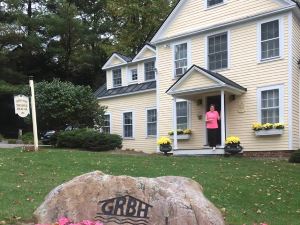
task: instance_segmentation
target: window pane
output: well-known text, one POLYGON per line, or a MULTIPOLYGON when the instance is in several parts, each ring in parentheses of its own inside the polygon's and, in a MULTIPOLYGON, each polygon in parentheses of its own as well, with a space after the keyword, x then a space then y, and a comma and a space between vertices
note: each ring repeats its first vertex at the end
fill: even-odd
POLYGON ((156 135, 157 131, 157 110, 155 109, 151 110, 147 110, 147 135, 156 135))
POLYGON ((175 57, 174 55, 175 61, 175 76, 179 76, 184 74, 187 70, 187 43, 185 43, 177 45, 173 48, 175 48, 175 57))
POLYGON ((177 102, 176 105, 177 121, 177 129, 187 129, 188 127, 188 105, 187 101, 182 101, 184 102, 177 102))
POLYGON ((104 124, 102 128, 103 133, 110 133, 110 115, 104 115, 104 124))
POLYGON ((212 70, 220 69, 229 67, 228 66, 228 50, 227 33, 223 33, 225 34, 220 34, 209 37, 208 42, 209 42, 209 46, 208 53, 209 51, 208 57, 208 61, 209 69, 212 70))
POLYGON ((118 87, 122 85, 121 69, 115 69, 117 70, 113 70, 113 87, 118 87))
POLYGON ((279 22, 277 19, 276 21, 272 21, 261 25, 261 42, 262 40, 261 47, 261 51, 262 59, 265 59, 279 56, 280 52, 279 33, 279 22))
POLYGON ((261 107, 262 123, 278 123, 279 121, 279 89, 276 89, 272 90, 262 91, 261 96, 261 107))
POLYGON ((144 64, 145 70, 145 78, 146 82, 148 80, 154 80, 155 78, 155 62, 153 61, 149 62, 147 62, 144 64))
POLYGON ((124 133, 124 137, 133 137, 133 128, 132 123, 133 125, 132 120, 132 112, 127 112, 129 113, 124 113, 123 115, 123 119, 124 133))
POLYGON ((223 0, 207 0, 207 5, 208 7, 218 4, 223 3, 223 0))
POLYGON ((131 69, 131 77, 132 81, 134 81, 138 79, 137 69, 133 69, 132 71, 131 69))

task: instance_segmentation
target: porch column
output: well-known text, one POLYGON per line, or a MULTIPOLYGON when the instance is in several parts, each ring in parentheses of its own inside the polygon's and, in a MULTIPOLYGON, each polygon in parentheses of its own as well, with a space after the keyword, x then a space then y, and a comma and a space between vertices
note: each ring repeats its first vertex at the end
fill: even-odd
POLYGON ((173 132, 174 130, 173 139, 174 137, 173 144, 173 150, 177 150, 178 148, 177 132, 177 114, 176 101, 176 97, 173 97, 173 132))
POLYGON ((226 140, 225 133, 226 133, 225 128, 225 94, 224 90, 221 90, 221 119, 220 117, 221 121, 221 144, 224 148, 225 144, 225 138, 226 140))

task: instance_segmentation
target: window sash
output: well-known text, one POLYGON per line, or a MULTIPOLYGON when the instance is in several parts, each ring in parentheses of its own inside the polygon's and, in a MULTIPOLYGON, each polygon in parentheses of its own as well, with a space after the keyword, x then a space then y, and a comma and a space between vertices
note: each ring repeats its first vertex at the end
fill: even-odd
POLYGON ((104 124, 102 128, 103 133, 105 133, 109 134, 110 132, 110 115, 105 115, 104 118, 104 124))
POLYGON ((188 58, 188 49, 187 43, 185 43, 181 44, 175 45, 174 50, 174 60, 175 72, 175 76, 180 76, 184 74, 187 70, 188 58))
POLYGON ((269 89, 271 90, 267 90, 261 91, 261 122, 262 124, 269 123, 276 123, 280 122, 280 90, 278 89, 269 89))
POLYGON ((113 70, 113 87, 118 87, 122 86, 122 78, 121 69, 115 69, 117 70, 113 70))
POLYGON ((208 37, 208 66, 210 70, 214 70, 226 68, 228 67, 228 34, 227 32, 225 33, 219 34, 208 37))
POLYGON ((177 129, 181 129, 183 130, 188 128, 188 103, 187 101, 184 101, 180 102, 176 102, 176 107, 177 125, 177 129))
POLYGON ((123 127, 124 131, 123 134, 125 138, 132 138, 133 136, 133 113, 131 112, 127 112, 129 113, 124 113, 123 116, 123 127))
POLYGON ((152 110, 147 110, 147 136, 156 136, 157 134, 157 110, 155 109, 150 109, 152 110))
POLYGON ((155 62, 153 61, 149 61, 151 62, 147 62, 144 64, 145 70, 145 78, 146 82, 148 80, 154 80, 155 78, 155 62))
POLYGON ((260 36, 261 40, 261 60, 268 59, 280 56, 280 27, 279 20, 275 20, 266 23, 262 23, 261 26, 261 32, 260 36))
POLYGON ((138 80, 138 76, 137 69, 132 69, 131 72, 131 80, 134 81, 138 80))

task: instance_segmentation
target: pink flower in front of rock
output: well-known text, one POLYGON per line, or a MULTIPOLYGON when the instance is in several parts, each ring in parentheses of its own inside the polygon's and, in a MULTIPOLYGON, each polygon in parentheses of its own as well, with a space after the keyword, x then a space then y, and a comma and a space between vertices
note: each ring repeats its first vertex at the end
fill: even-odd
POLYGON ((80 223, 83 225, 94 225, 94 222, 88 220, 84 220, 80 223))
POLYGON ((63 217, 59 219, 58 222, 59 225, 68 225, 72 222, 68 219, 69 218, 63 217))
POLYGON ((93 225, 105 225, 103 223, 97 222, 93 225))

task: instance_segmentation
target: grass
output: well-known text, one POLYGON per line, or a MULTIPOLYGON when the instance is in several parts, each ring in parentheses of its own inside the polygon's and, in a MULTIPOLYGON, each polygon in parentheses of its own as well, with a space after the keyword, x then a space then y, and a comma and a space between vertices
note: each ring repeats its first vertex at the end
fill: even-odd
POLYGON ((58 185, 71 179, 75 176, 96 170, 100 170, 108 174, 153 177, 171 175, 190 177, 203 185, 205 194, 219 209, 226 208, 226 218, 227 224, 240 225, 244 224, 251 225, 255 222, 265 222, 271 225, 300 225, 300 165, 290 164, 284 161, 258 160, 239 158, 223 158, 177 157, 119 155, 119 154, 56 150, 46 150, 36 153, 23 153, 16 149, 12 150, 2 150, 0 152, 0 219, 12 224, 17 220, 30 221, 34 210, 39 206, 48 192, 58 185))

